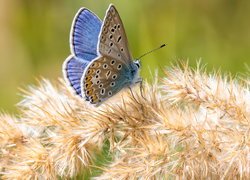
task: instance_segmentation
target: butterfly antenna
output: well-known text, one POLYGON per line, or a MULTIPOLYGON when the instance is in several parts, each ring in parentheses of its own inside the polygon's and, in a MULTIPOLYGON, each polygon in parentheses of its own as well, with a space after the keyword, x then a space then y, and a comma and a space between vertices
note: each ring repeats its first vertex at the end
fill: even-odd
POLYGON ((145 53, 139 57, 135 59, 140 59, 145 56, 153 52, 166 46, 166 44, 162 44, 162 45, 156 48, 145 53))

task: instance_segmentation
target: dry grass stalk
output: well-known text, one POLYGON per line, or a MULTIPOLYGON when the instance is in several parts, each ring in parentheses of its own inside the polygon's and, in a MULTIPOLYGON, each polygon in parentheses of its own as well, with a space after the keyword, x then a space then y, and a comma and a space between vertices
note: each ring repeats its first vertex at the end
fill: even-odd
POLYGON ((190 179, 211 178, 215 179, 228 178, 248 179, 250 175, 250 101, 249 80, 241 81, 235 78, 223 77, 218 73, 207 75, 200 66, 195 70, 190 69, 186 64, 179 66, 175 66, 166 71, 166 75, 160 83, 155 80, 154 84, 145 84, 142 96, 138 87, 133 87, 133 95, 128 91, 124 91, 97 108, 87 104, 81 99, 72 94, 61 80, 53 84, 47 80, 40 81, 40 85, 36 87, 30 87, 25 93, 23 101, 18 105, 21 112, 19 120, 6 115, 1 116, 0 130, 1 164, 2 178, 9 179, 26 177, 32 179, 44 178, 49 179, 54 179, 58 177, 74 177, 82 171, 87 170, 92 166, 97 152, 101 151, 105 141, 109 140, 112 162, 102 168, 104 172, 96 179, 150 179, 175 178, 190 179))

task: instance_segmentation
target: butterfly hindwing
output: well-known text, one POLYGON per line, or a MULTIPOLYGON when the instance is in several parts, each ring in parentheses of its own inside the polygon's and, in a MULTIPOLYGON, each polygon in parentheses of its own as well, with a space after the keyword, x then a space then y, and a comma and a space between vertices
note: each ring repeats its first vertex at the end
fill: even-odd
POLYGON ((101 55, 106 56, 112 57, 112 58, 121 60, 126 62, 129 63, 132 61, 132 57, 129 51, 128 47, 128 43, 124 27, 121 19, 116 9, 113 5, 110 5, 106 13, 99 37, 99 42, 98 49, 101 55))
POLYGON ((130 84, 130 77, 128 73, 129 71, 128 66, 122 61, 113 59, 109 57, 99 57, 90 64, 89 65, 84 74, 82 81, 82 91, 83 95, 81 96, 85 96, 88 101, 93 104, 97 104, 105 100, 115 94, 123 88, 130 84))
POLYGON ((84 70, 87 66, 90 63, 87 61, 85 61, 81 59, 79 59, 71 55, 65 61, 63 65, 64 73, 64 77, 70 86, 74 88, 73 89, 77 95, 81 96, 81 80, 84 70))
POLYGON ((97 51, 98 35, 99 35, 102 23, 100 19, 93 13, 87 9, 85 8, 81 8, 76 15, 72 24, 70 38, 71 36, 70 43, 72 54, 73 54, 77 57, 85 60, 90 61, 97 57, 97 51))

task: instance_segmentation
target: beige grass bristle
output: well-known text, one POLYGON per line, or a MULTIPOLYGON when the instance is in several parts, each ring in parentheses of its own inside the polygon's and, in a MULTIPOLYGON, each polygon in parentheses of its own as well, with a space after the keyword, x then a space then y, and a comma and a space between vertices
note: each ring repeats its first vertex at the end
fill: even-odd
POLYGON ((242 77, 241 79, 219 73, 206 73, 205 68, 198 65, 196 69, 191 69, 186 62, 182 64, 165 69, 165 76, 159 82, 156 74, 153 84, 144 82, 142 90, 139 86, 132 87, 132 92, 125 89, 98 107, 91 106, 82 99, 72 94, 63 81, 59 80, 53 83, 46 79, 39 80, 39 85, 30 87, 24 91, 23 99, 19 104, 20 115, 18 119, 7 115, 0 116, 0 124, 1 152, 1 178, 10 179, 23 177, 32 179, 43 178, 55 179, 59 177, 64 178, 73 178, 83 171, 92 172, 96 155, 100 152, 107 141, 110 146, 109 151, 112 161, 99 167, 104 172, 94 178, 99 179, 207 179, 229 179, 233 177, 237 179, 250 179, 250 100, 249 79, 242 77))

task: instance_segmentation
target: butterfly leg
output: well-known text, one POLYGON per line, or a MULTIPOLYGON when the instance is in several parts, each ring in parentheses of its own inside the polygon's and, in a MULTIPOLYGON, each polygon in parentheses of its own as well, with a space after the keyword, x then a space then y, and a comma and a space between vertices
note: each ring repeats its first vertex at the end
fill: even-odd
POLYGON ((141 96, 142 96, 145 101, 146 99, 143 94, 144 91, 143 86, 143 79, 141 78, 140 77, 136 83, 140 83, 140 90, 141 96))
MULTIPOLYGON (((131 87, 129 87, 130 91, 132 95, 132 96, 137 103, 141 106, 141 110, 144 111, 144 107, 142 103, 138 102, 138 101, 135 97, 132 91, 131 87)), ((140 83, 141 96, 146 100, 143 96, 142 93, 142 80, 140 77, 139 81, 135 82, 138 83, 140 83)), ((144 117, 144 113, 142 113, 143 115, 144 117)))
POLYGON ((143 85, 143 81, 140 81, 140 88, 141 96, 142 96, 145 101, 146 99, 143 94, 144 92, 143 85))
POLYGON ((129 89, 132 96, 135 101, 139 104, 140 104, 135 97, 132 90, 130 86, 129 85, 129 89))

